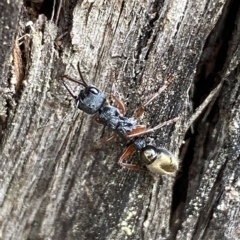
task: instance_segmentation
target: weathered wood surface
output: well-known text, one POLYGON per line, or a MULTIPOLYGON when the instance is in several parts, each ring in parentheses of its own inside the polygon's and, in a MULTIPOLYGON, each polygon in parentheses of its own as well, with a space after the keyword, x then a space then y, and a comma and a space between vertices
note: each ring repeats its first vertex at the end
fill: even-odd
MULTIPOLYGON (((239 120, 239 37, 240 19, 239 4, 237 0, 223 0, 189 1, 171 0, 162 1, 60 1, 61 5, 56 4, 54 13, 51 6, 27 2, 22 11, 16 40, 20 38, 20 55, 16 44, 14 57, 6 60, 12 67, 8 74, 2 72, 1 87, 3 100, 1 106, 1 150, 0 239, 141 239, 239 239, 239 158, 240 153, 239 120), (181 158, 181 169, 178 175, 154 178, 149 174, 122 169, 117 162, 127 143, 119 140, 94 151, 90 150, 101 139, 112 135, 109 130, 96 124, 90 116, 79 111, 72 124, 59 122, 49 126, 52 122, 71 118, 75 104, 61 83, 61 75, 66 74, 78 78, 76 64, 80 61, 84 78, 108 94, 115 90, 127 105, 127 115, 131 116, 140 105, 161 87, 169 76, 174 75, 174 81, 162 95, 149 106, 141 122, 153 127, 159 123, 177 116, 182 118, 176 123, 145 137, 147 141, 168 149, 181 158)), ((71 84, 75 91, 79 91, 75 84, 71 84)), ((132 161, 138 161, 136 154, 132 161)))

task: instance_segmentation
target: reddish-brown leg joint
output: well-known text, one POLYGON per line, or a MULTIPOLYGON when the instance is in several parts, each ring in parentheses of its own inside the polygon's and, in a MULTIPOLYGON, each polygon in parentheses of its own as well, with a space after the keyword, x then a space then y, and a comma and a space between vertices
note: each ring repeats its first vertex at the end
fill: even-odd
POLYGON ((147 171, 147 170, 136 165, 125 163, 126 159, 130 157, 135 151, 134 145, 132 143, 125 151, 122 155, 119 160, 119 164, 123 167, 125 167, 132 170, 147 171))
POLYGON ((136 119, 140 117, 141 117, 144 112, 146 107, 156 98, 171 84, 174 78, 173 76, 170 76, 165 84, 159 89, 157 93, 156 93, 145 103, 141 106, 137 112, 136 116, 135 117, 136 119))
POLYGON ((128 133, 127 138, 131 138, 141 136, 139 135, 143 135, 147 133, 151 133, 164 126, 167 125, 171 124, 175 122, 180 118, 178 117, 171 119, 160 124, 154 127, 155 128, 146 129, 142 131, 138 131, 134 133, 133 130, 129 135, 128 133))
POLYGON ((113 97, 117 104, 119 108, 121 113, 124 115, 126 114, 126 109, 124 104, 119 98, 112 94, 111 96, 113 97))

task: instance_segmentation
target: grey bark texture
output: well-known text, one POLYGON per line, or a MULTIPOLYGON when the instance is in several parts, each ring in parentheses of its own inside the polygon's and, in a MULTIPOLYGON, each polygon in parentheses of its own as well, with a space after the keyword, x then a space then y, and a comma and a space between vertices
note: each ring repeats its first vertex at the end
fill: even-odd
MULTIPOLYGON (((0 5, 6 7, 2 9, 1 39, 8 39, 8 45, 1 45, 1 92, 0 115, 1 126, 0 155, 0 240, 73 239, 134 239, 240 239, 240 215, 239 211, 240 189, 240 73, 239 69, 240 49, 240 2, 236 0, 218 0, 120 1, 76 1, 27 1, 15 3, 5 0, 0 5), (73 121, 69 122, 75 108, 74 101, 63 86, 61 78, 64 73, 78 79, 77 65, 79 61, 85 79, 105 92, 108 97, 114 91, 127 105, 127 116, 133 116, 137 109, 159 89, 170 76, 174 76, 174 81, 146 110, 139 123, 152 127, 179 115, 179 121, 144 137, 147 142, 167 149, 178 156, 181 168, 175 176, 153 176, 148 173, 128 170, 118 166, 118 160, 128 143, 120 139, 98 148, 100 140, 109 137, 112 133, 109 129, 95 123, 93 117, 79 110, 73 121), (9 31, 4 31, 8 25, 9 31)), ((78 93, 81 87, 69 82, 74 91, 78 93)), ((137 153, 128 162, 139 163, 137 153)))

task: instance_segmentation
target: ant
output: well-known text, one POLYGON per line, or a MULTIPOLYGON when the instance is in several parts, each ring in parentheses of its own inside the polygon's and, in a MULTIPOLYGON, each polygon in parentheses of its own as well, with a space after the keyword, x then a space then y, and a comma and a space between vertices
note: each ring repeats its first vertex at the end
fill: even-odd
POLYGON ((151 133, 165 125, 168 125, 175 122, 179 119, 178 117, 165 122, 147 130, 146 125, 137 125, 137 119, 143 114, 146 107, 148 105, 166 89, 173 80, 173 77, 170 77, 162 88, 140 107, 135 117, 125 117, 126 109, 124 103, 119 98, 112 94, 112 95, 118 106, 118 108, 110 105, 107 103, 105 94, 95 86, 87 84, 82 75, 79 62, 77 66, 80 78, 80 80, 74 79, 66 75, 61 76, 65 87, 70 94, 76 101, 76 106, 75 113, 78 108, 88 114, 95 114, 95 121, 98 123, 108 127, 114 131, 113 135, 102 143, 110 142, 118 136, 126 140, 137 137, 121 156, 119 160, 119 164, 124 167, 134 170, 139 170, 146 171, 146 169, 139 167, 139 166, 125 163, 126 159, 132 155, 136 151, 140 151, 140 156, 142 161, 151 172, 161 174, 170 174, 176 172, 178 169, 178 160, 172 153, 165 149, 156 147, 152 145, 147 145, 144 139, 138 137, 147 133, 151 133), (81 85, 84 87, 80 92, 78 96, 74 94, 71 89, 64 80, 64 78, 81 85))

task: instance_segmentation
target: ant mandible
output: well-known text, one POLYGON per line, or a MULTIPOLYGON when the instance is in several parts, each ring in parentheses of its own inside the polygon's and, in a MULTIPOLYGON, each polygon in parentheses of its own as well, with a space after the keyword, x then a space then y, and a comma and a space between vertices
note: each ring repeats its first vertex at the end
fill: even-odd
POLYGON ((126 159, 132 155, 136 150, 140 152, 141 159, 148 169, 152 172, 160 174, 170 174, 176 172, 178 168, 178 160, 172 153, 165 149, 156 147, 152 145, 147 145, 144 139, 138 137, 147 133, 151 133, 165 125, 168 125, 175 122, 179 119, 178 117, 165 122, 158 125, 153 128, 147 129, 146 125, 137 125, 137 119, 143 114, 146 107, 167 88, 169 84, 173 81, 173 77, 170 77, 164 85, 164 86, 145 103, 139 108, 135 117, 125 117, 126 109, 124 103, 119 98, 114 95, 111 95, 116 102, 119 108, 107 104, 106 97, 102 91, 93 85, 88 85, 84 79, 80 70, 80 65, 79 62, 77 66, 80 77, 80 81, 63 74, 63 83, 65 87, 76 102, 76 109, 78 108, 88 114, 96 114, 95 118, 96 122, 108 127, 114 131, 114 134, 102 143, 110 142, 118 136, 126 140, 137 137, 122 155, 119 160, 119 164, 124 167, 134 170, 141 170, 145 171, 145 169, 135 165, 125 163, 126 159), (70 87, 64 82, 64 78, 81 85, 84 87, 80 92, 78 96, 74 94, 70 87))

